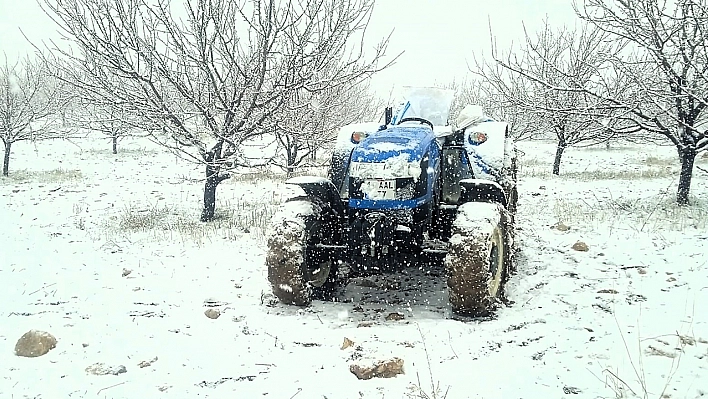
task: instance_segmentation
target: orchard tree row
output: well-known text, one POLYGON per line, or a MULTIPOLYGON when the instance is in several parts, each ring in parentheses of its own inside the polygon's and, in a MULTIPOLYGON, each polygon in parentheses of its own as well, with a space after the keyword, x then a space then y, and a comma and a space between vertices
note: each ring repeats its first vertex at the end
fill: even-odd
POLYGON ((116 152, 119 137, 140 133, 205 168, 203 222, 214 218, 217 185, 230 177, 233 170, 264 162, 262 155, 256 162, 245 148, 249 142, 270 138, 279 145, 283 158, 265 156, 265 162, 277 163, 290 172, 300 164, 315 157, 319 148, 333 141, 337 126, 373 117, 368 114, 377 101, 367 88, 368 78, 394 61, 396 57, 385 58, 388 37, 368 49, 363 46, 366 28, 373 8, 373 0, 310 0, 287 2, 272 0, 232 0, 184 1, 184 7, 172 7, 171 2, 138 0, 108 2, 97 0, 42 1, 43 9, 59 27, 63 40, 36 47, 39 58, 18 64, 7 64, 0 72, 2 96, 0 134, 5 145, 5 175, 8 171, 10 148, 13 142, 62 136, 83 129, 107 133, 116 152), (63 115, 69 126, 59 122, 63 115))
POLYGON ((688 205, 695 158, 698 154, 708 149, 708 113, 704 110, 708 104, 708 0, 680 0, 673 2, 654 0, 577 0, 572 3, 578 18, 574 28, 553 27, 547 20, 538 32, 526 32, 521 46, 501 50, 492 42, 490 59, 475 59, 472 73, 476 78, 464 85, 463 93, 469 97, 480 98, 496 117, 510 122, 518 139, 550 134, 557 143, 553 170, 553 174, 559 174, 563 153, 568 147, 594 145, 612 140, 637 141, 675 145, 681 170, 678 181, 677 202, 682 205, 688 205))
MULTIPOLYGON (((395 62, 397 56, 387 55, 388 36, 369 47, 365 33, 375 0, 303 0, 291 3, 272 0, 234 0, 184 1, 184 7, 172 7, 170 2, 77 0, 42 0, 44 11, 54 20, 65 40, 36 45, 36 58, 0 65, 0 137, 4 146, 3 174, 8 175, 11 146, 18 141, 67 137, 87 131, 105 134, 116 154, 121 136, 142 135, 204 167, 204 202, 202 221, 214 218, 217 186, 237 169, 273 163, 289 173, 312 160, 336 138, 337 127, 350 123, 378 119, 384 104, 368 87, 369 77, 395 62), (253 142, 268 149, 253 157, 253 142)), ((678 204, 688 204, 695 155, 708 148, 704 109, 708 103, 708 0, 682 0, 671 4, 649 0, 584 0, 573 5, 579 18, 573 29, 545 22, 539 32, 527 32, 520 46, 500 50, 493 41, 489 60, 471 54, 471 79, 449 85, 457 90, 457 104, 478 103, 493 117, 508 121, 517 140, 550 135, 558 143, 552 173, 559 174, 564 151, 571 146, 593 145, 614 140, 666 142, 676 147, 681 168, 677 196, 678 204)))

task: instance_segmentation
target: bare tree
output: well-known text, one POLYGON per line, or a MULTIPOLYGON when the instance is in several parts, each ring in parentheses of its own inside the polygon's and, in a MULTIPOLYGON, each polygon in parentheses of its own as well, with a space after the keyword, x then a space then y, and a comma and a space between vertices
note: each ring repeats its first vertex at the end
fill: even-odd
POLYGON ((77 112, 75 124, 94 132, 100 133, 110 140, 111 148, 113 154, 118 154, 118 142, 122 139, 128 137, 133 137, 147 134, 138 132, 143 124, 134 114, 130 112, 120 103, 106 102, 100 99, 88 101, 84 98, 83 102, 82 112, 77 112))
POLYGON ((306 160, 315 160, 319 150, 326 148, 334 142, 340 127, 352 123, 371 120, 383 112, 385 105, 383 101, 378 99, 368 86, 368 82, 362 82, 355 85, 339 86, 313 93, 303 89, 298 91, 283 108, 278 114, 274 132, 285 159, 282 167, 290 174, 306 160))
POLYGON ((61 93, 60 85, 48 74, 44 64, 38 60, 27 57, 22 60, 11 64, 5 56, 5 62, 0 67, 0 139, 4 146, 4 154, 2 172, 2 176, 8 176, 12 144, 22 141, 32 141, 62 137, 56 128, 57 120, 61 114, 63 100, 61 93))
POLYGON ((297 2, 269 0, 187 0, 181 19, 168 1, 128 0, 117 2, 97 0, 43 0, 44 8, 78 49, 78 55, 57 46, 53 49, 56 64, 70 66, 63 69, 68 81, 85 93, 120 104, 129 112, 141 117, 156 141, 205 166, 204 204, 201 218, 204 222, 214 218, 217 184, 230 177, 230 169, 251 165, 244 153, 244 144, 275 128, 274 115, 300 90, 315 93, 354 83, 385 67, 379 65, 386 50, 387 38, 365 54, 362 42, 374 0, 306 0, 297 2))
POLYGON ((503 74, 492 67, 482 68, 482 74, 512 102, 518 107, 536 115, 543 120, 542 125, 551 131, 555 137, 556 149, 552 173, 558 175, 564 151, 571 146, 593 145, 610 139, 613 133, 601 121, 611 118, 612 107, 604 101, 588 94, 588 90, 607 91, 616 83, 602 73, 602 66, 606 61, 607 54, 614 54, 621 50, 621 46, 608 40, 608 34, 599 29, 584 25, 579 30, 563 28, 554 31, 545 20, 542 29, 533 37, 526 33, 526 42, 517 53, 500 54, 494 47, 492 56, 498 64, 528 81, 504 88, 503 74), (570 90, 557 90, 558 87, 568 87, 570 90), (519 91, 518 87, 526 88, 519 91))
POLYGON ((593 95, 611 102, 618 108, 625 110, 625 121, 650 134, 657 134, 669 139, 677 149, 681 166, 677 194, 677 204, 688 205, 695 158, 697 154, 708 148, 708 138, 704 129, 699 127, 706 120, 704 111, 708 102, 708 2, 704 0, 681 0, 674 2, 661 2, 654 0, 584 0, 574 5, 578 15, 615 39, 625 41, 638 48, 640 52, 629 57, 614 59, 614 65, 631 85, 635 96, 609 96, 591 91, 593 95))
MULTIPOLYGON (((160 130, 160 126, 145 120, 131 111, 132 107, 112 99, 108 99, 91 91, 81 90, 74 90, 69 93, 71 100, 63 117, 63 125, 84 130, 85 135, 96 135, 108 138, 113 155, 118 153, 118 144, 121 139, 128 137, 149 137, 148 131, 156 132, 160 130)), ((94 78, 89 75, 80 81, 89 81, 94 78)), ((62 65, 62 69, 67 69, 70 65, 58 62, 62 65)), ((103 79, 117 79, 113 76, 107 76, 103 79)), ((117 81, 112 84, 118 84, 121 82, 117 81)))

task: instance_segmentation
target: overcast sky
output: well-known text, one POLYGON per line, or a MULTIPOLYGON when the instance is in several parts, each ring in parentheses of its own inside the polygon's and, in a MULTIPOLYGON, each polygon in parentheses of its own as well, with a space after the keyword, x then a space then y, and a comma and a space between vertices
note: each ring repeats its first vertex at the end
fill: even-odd
POLYGON ((34 40, 40 40, 52 36, 56 37, 56 30, 51 21, 41 10, 35 0, 0 0, 0 53, 5 53, 9 59, 15 59, 31 50, 27 41, 22 35, 19 29, 22 28, 23 31, 34 40))
MULTIPOLYGON (((395 65, 377 75, 373 86, 382 93, 388 92, 392 86, 431 86, 461 78, 466 74, 468 61, 472 62, 473 55, 490 54, 489 20, 497 41, 501 48, 508 47, 512 41, 517 43, 523 39, 522 22, 533 32, 547 15, 552 26, 573 25, 576 20, 569 0, 377 0, 368 35, 373 44, 394 29, 388 52, 392 56, 400 52, 405 52, 395 65)), ((20 27, 34 42, 56 36, 56 29, 34 0, 0 0, 0 52, 5 52, 11 60, 31 49, 19 32, 20 27)))
POLYGON ((375 84, 381 91, 392 85, 430 86, 462 78, 468 70, 468 63, 473 64, 473 54, 479 57, 483 55, 488 56, 491 48, 489 27, 490 23, 498 45, 502 48, 508 47, 512 42, 518 43, 523 40, 523 23, 534 32, 547 15, 552 26, 573 25, 576 20, 570 0, 378 0, 372 22, 371 36, 384 34, 393 28, 394 34, 391 40, 390 51, 392 55, 401 51, 406 51, 397 64, 376 76, 375 84))

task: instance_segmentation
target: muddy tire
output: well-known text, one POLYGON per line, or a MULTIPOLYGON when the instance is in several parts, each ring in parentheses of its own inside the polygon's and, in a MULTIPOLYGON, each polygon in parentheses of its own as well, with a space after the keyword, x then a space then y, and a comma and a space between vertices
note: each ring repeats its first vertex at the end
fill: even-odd
POLYGON ((267 237, 266 265, 268 269, 268 278, 274 294, 282 303, 300 306, 308 306, 313 298, 328 299, 332 296, 338 285, 336 279, 337 272, 336 263, 329 253, 317 247, 317 244, 330 244, 334 234, 331 227, 331 221, 326 218, 323 204, 307 199, 299 199, 285 202, 278 213, 273 216, 267 237))
POLYGON ((449 300, 453 313, 466 316, 488 316, 494 312, 501 302, 505 284, 512 266, 512 252, 511 217, 502 205, 491 203, 468 203, 461 205, 453 225, 453 234, 450 240, 450 248, 445 260, 448 276, 449 300))

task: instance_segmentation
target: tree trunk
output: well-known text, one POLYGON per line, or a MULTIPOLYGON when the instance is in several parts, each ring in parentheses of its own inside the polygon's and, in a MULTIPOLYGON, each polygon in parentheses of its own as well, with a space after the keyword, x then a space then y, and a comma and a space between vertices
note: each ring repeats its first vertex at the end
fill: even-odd
POLYGON ((287 176, 288 178, 292 177, 293 173, 295 172, 297 152, 297 148, 293 146, 293 147, 287 149, 287 166, 286 164, 287 176))
POLYGON ((689 148, 681 150, 680 154, 681 166, 677 195, 677 201, 678 205, 689 205, 689 198, 690 188, 694 163, 697 152, 694 148, 689 148))
POLYGON ((212 166, 208 165, 206 167, 206 179, 204 191, 204 198, 203 209, 200 220, 203 222, 208 222, 213 220, 215 216, 216 194, 217 186, 223 181, 231 177, 227 174, 219 174, 218 170, 212 166))
POLYGON ((563 153, 566 147, 566 145, 558 143, 557 148, 554 160, 552 173, 555 175, 559 175, 560 167, 561 162, 563 153))
POLYGON ((112 152, 113 154, 117 154, 117 147, 118 137, 115 133, 113 136, 112 134, 112 152))
POLYGON ((2 174, 4 176, 8 176, 9 174, 9 163, 10 159, 11 147, 12 143, 10 141, 6 141, 5 144, 3 165, 2 174))
POLYGON ((204 199, 202 215, 200 220, 203 222, 207 222, 213 220, 215 215, 216 194, 216 190, 219 183, 218 179, 218 175, 208 164, 206 167, 206 179, 204 191, 204 199))
POLYGON ((200 220, 203 222, 213 221, 215 215, 216 195, 216 191, 218 184, 230 177, 230 175, 220 173, 220 166, 218 162, 223 160, 221 153, 224 142, 219 140, 214 146, 206 155, 204 159, 206 161, 205 172, 206 178, 204 192, 204 201, 202 214, 200 220))

